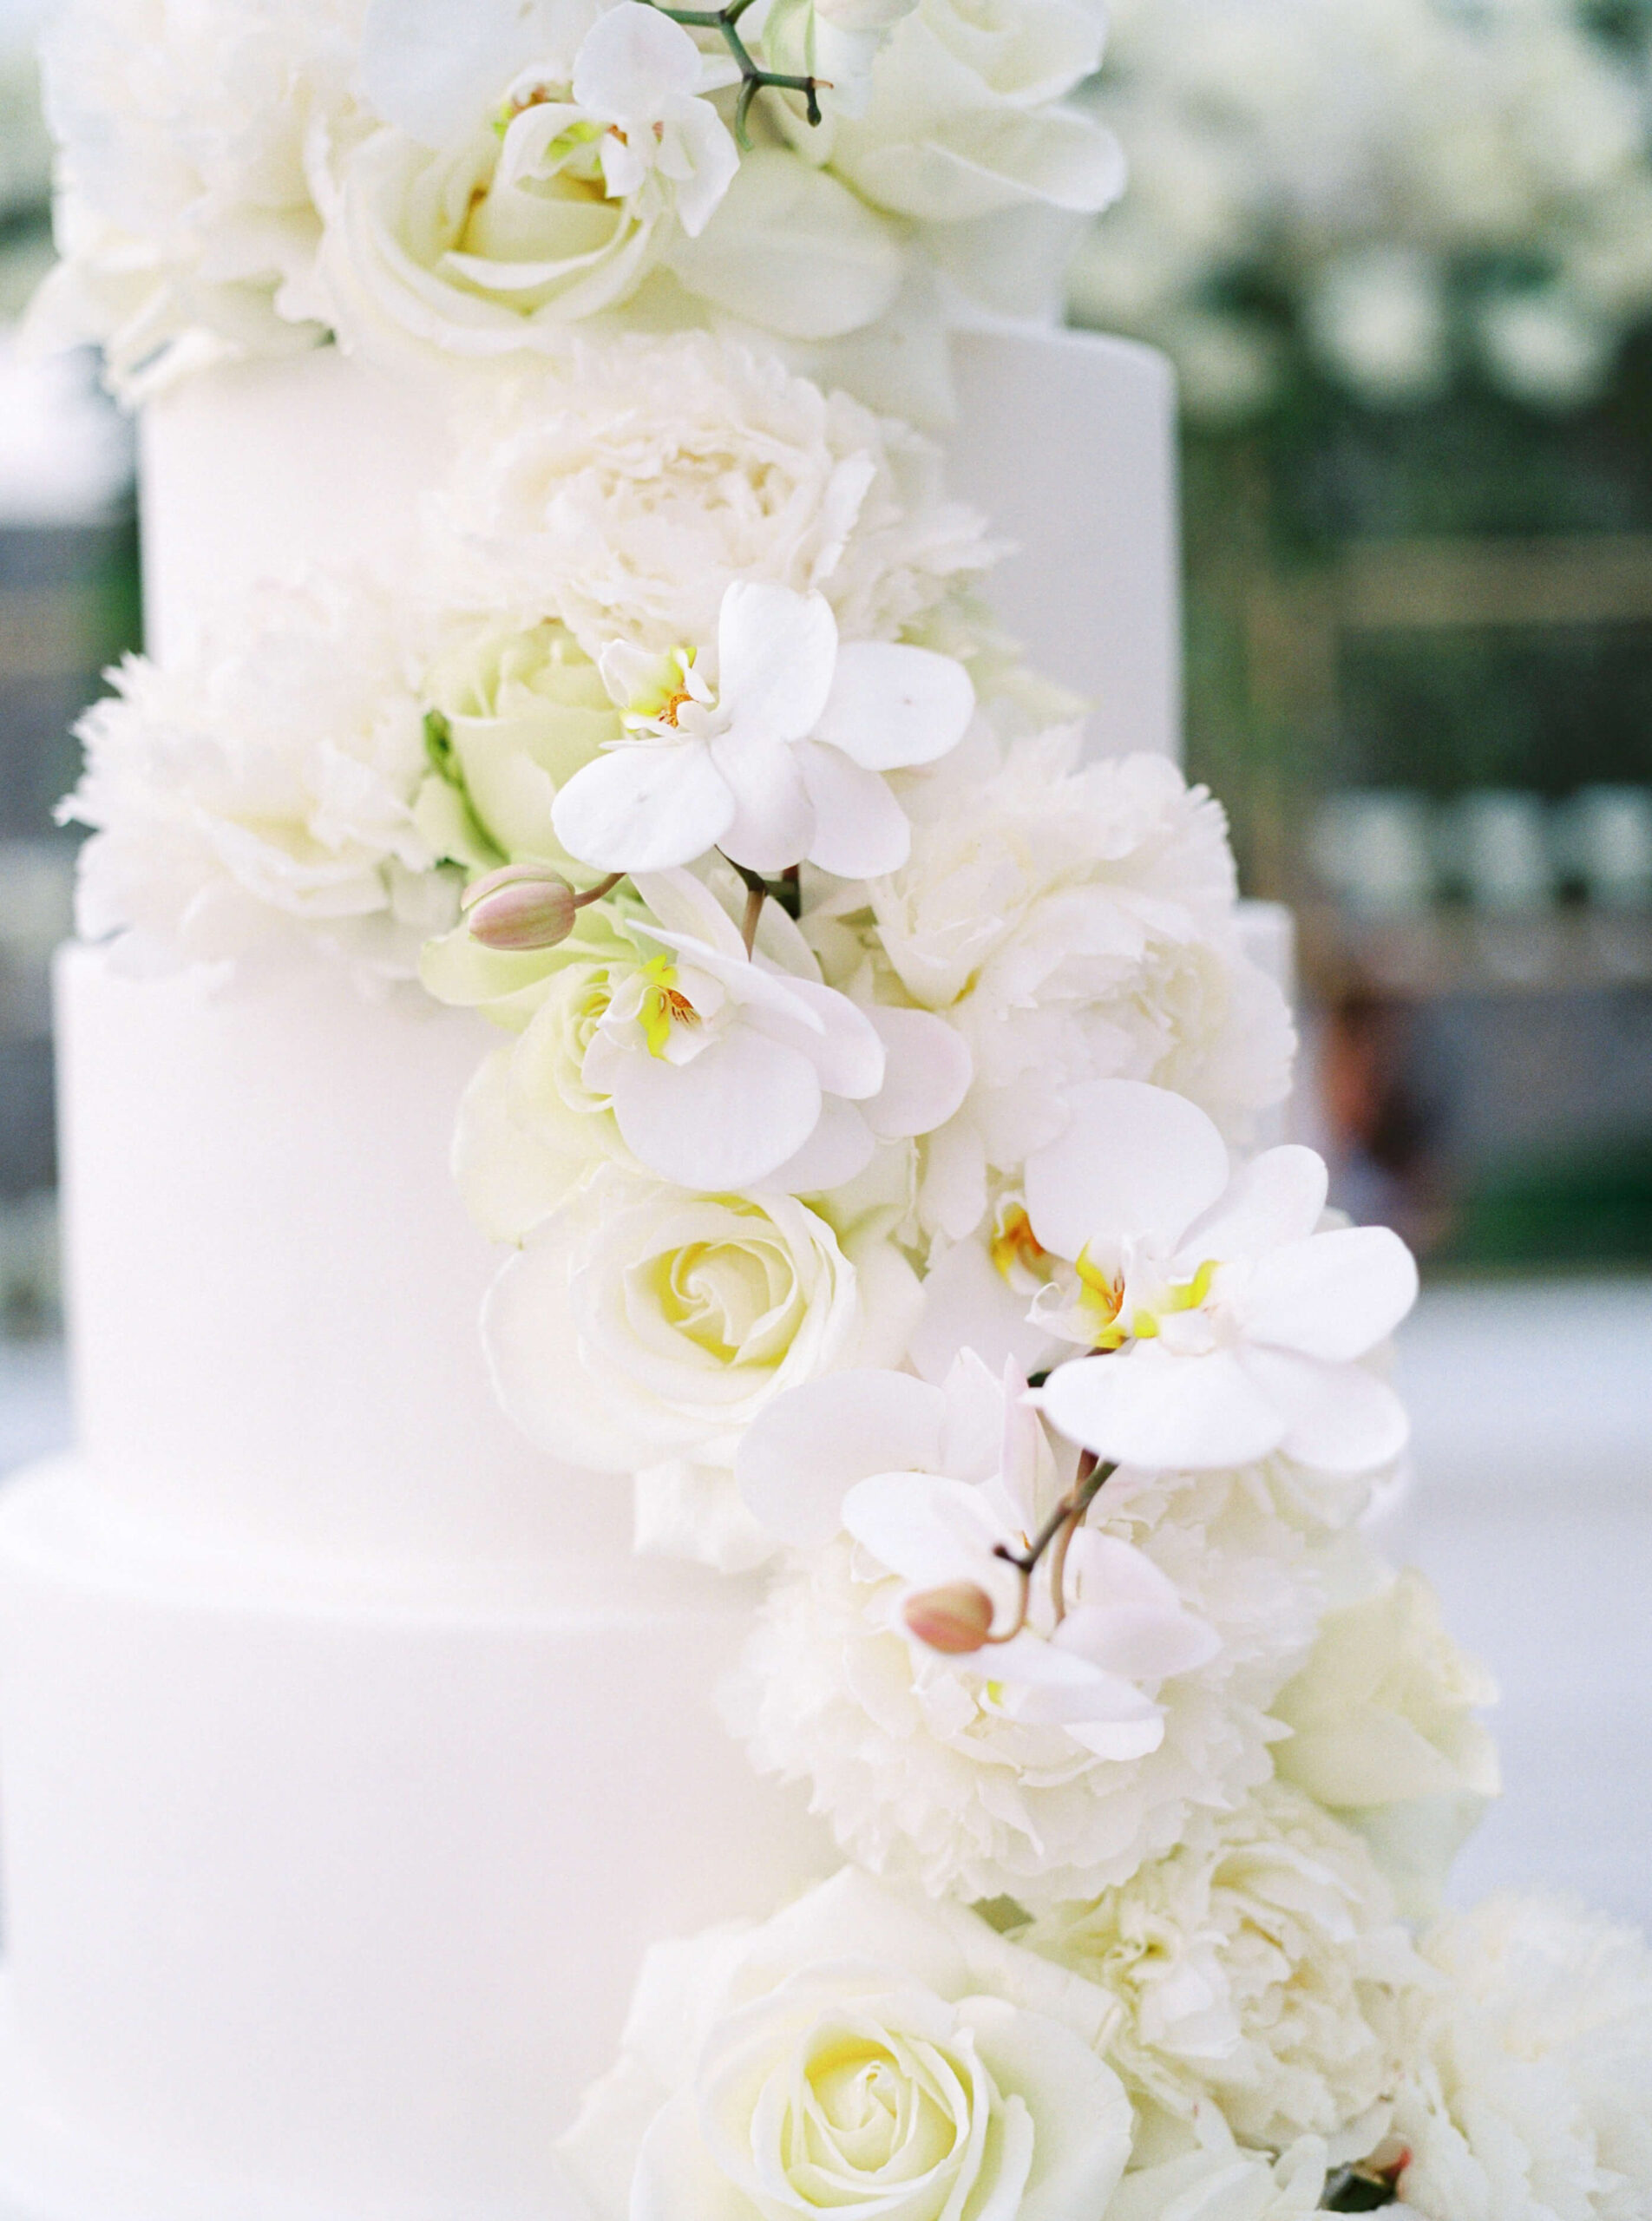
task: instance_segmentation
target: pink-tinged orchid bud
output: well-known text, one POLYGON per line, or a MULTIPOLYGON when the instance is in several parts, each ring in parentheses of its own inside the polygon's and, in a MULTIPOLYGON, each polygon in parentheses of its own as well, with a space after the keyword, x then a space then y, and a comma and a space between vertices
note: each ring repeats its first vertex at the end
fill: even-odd
POLYGON ((462 911, 471 935, 488 948, 505 952, 525 952, 549 948, 566 940, 573 929, 577 914, 574 890, 565 880, 537 865, 512 863, 489 874, 468 888, 462 901, 462 911))
POLYGON ((902 1614, 908 1630, 928 1647, 947 1654, 967 1654, 980 1649, 990 1637, 993 1615, 993 1600, 981 1587, 968 1582, 955 1582, 915 1595, 906 1601, 902 1614))

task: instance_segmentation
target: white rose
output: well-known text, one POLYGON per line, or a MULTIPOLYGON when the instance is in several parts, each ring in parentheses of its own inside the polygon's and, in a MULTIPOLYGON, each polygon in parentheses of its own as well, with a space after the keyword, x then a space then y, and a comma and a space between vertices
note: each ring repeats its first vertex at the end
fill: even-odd
POLYGON ((1298 2137, 1353 2138, 1339 2159, 1363 2158, 1387 2123, 1385 2107, 1398 2072, 1398 1994, 1424 1977, 1386 1885, 1360 1842, 1296 1790, 1268 1783, 1233 1813, 1197 1826, 1167 1857, 1144 1865, 1128 1884, 1088 1904, 1065 1904, 1023 1931, 1019 1939, 1106 1988, 1125 2008, 1106 2051, 1136 2099, 1190 2123, 1211 2104, 1246 2142, 1282 2149, 1298 2137))
POLYGON ((1434 1911, 1449 1862, 1500 1786, 1495 1744, 1473 1712, 1495 1701, 1497 1688, 1485 1670, 1452 1641, 1443 1626, 1438 1596, 1420 1575, 1408 1569, 1370 1596, 1328 1614, 1308 1662, 1281 1694, 1273 1710, 1293 1733, 1277 1749, 1278 1772, 1362 1832, 1394 1886, 1403 1909, 1416 1916, 1434 1911))
POLYGON ((578 1465, 622 1473, 676 1458, 728 1470, 739 1435, 757 1411, 784 1389, 846 1366, 899 1361, 918 1303, 916 1280, 891 1244, 874 1241, 847 1255, 822 1217, 790 1196, 701 1196, 605 1168, 589 1187, 542 1222, 503 1268, 484 1307, 483 1337, 504 1405, 534 1441, 578 1465))
POLYGON ((87 770, 61 814, 97 829, 82 852, 78 922, 88 939, 121 934, 124 960, 142 969, 247 960, 304 943, 341 955, 365 975, 411 978, 423 938, 451 922, 456 891, 416 825, 412 809, 425 765, 422 716, 391 613, 376 595, 321 575, 298 587, 266 587, 208 631, 187 660, 163 669, 134 657, 115 675, 117 694, 88 710, 76 730, 87 750, 87 770))
POLYGON ((580 344, 566 370, 508 390, 481 417, 455 465, 445 501, 441 551, 454 595, 531 624, 552 610, 593 658, 618 636, 660 652, 713 637, 724 593, 736 580, 763 580, 827 597, 845 639, 892 639, 925 626, 986 568, 993 552, 976 513, 943 498, 940 451, 907 429, 732 344, 689 334, 580 344))
POLYGON ((1089 1528, 1108 1542, 1132 1544, 1173 1593, 1180 1610, 1215 1633, 1205 1662, 1167 1677, 1137 1676, 1156 1726, 1134 1756, 1120 1754, 1117 1739, 1017 1714, 993 1678, 992 1653, 945 1658, 913 1641, 899 1616, 909 1587, 862 1547, 840 1541, 799 1554, 775 1582, 727 1696, 728 1717, 761 1770, 809 1781, 845 1853, 872 1870, 914 1877, 931 1894, 1012 1897, 1035 1912, 1118 1885, 1180 1841, 1196 1812, 1227 1810, 1271 1772, 1267 1704, 1312 1641, 1321 1576, 1295 1525, 1269 1507, 1262 1476, 1151 1477, 1115 1473, 1090 1515, 1089 1528))
POLYGON ((644 1965, 617 2068, 593 2090, 558 2152, 601 2221, 765 2221, 826 2211, 856 2221, 1100 2221, 1128 2156, 1132 2123, 1123 2090, 1092 2047, 1107 2005, 1083 1982, 1060 1977, 962 1909, 904 1897, 848 1869, 761 1927, 718 1930, 692 1942, 656 1947, 644 1965))
POLYGON ((341 338, 381 350, 410 340, 461 355, 490 357, 560 344, 567 324, 621 304, 635 292, 677 233, 698 233, 725 193, 739 163, 733 141, 705 94, 727 81, 732 65, 702 56, 687 32, 651 8, 622 0, 585 29, 571 21, 564 49, 550 49, 511 82, 500 82, 487 111, 459 106, 449 136, 436 147, 389 123, 360 143, 317 154, 311 170, 327 226, 321 267, 341 338))
POLYGON ((829 978, 841 979, 872 954, 888 961, 914 1004, 945 1017, 969 1045, 975 1078, 960 1112, 925 1149, 924 1222, 960 1241, 981 1222, 994 1171, 1018 1176, 1027 1156, 1065 1128, 1063 1090, 1103 1078, 1143 1078, 1186 1096, 1239 1138, 1257 1110, 1280 1099, 1288 1086, 1294 1038, 1282 993, 1243 955, 1235 936, 1235 871, 1221 809, 1163 757, 1145 755, 1080 765, 1077 729, 1063 729, 1014 742, 986 778, 971 761, 905 783, 901 797, 914 827, 908 863, 869 889, 877 941, 834 921, 866 901, 859 888, 827 900, 804 925, 819 944, 829 978))
POLYGON ((133 401, 173 376, 213 361, 307 348, 323 336, 307 293, 322 230, 305 170, 305 139, 318 128, 348 141, 358 127, 349 83, 364 0, 75 0, 53 12, 43 48, 49 117, 61 147, 56 223, 62 261, 35 306, 36 328, 53 344, 93 338, 106 346, 109 379, 133 401))

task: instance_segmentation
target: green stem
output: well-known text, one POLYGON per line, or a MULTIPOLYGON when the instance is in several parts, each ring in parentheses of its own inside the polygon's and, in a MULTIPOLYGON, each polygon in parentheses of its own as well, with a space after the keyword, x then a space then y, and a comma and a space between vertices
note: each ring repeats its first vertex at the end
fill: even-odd
POLYGON ((736 107, 735 135, 743 152, 751 150, 747 126, 751 107, 759 91, 767 88, 803 93, 809 124, 817 127, 823 120, 818 96, 821 88, 829 88, 829 82, 806 75, 774 72, 763 68, 752 56, 736 27, 754 0, 727 0, 727 4, 715 10, 682 8, 664 4, 664 0, 649 0, 659 12, 685 28, 715 30, 720 35, 741 73, 742 83, 736 107))

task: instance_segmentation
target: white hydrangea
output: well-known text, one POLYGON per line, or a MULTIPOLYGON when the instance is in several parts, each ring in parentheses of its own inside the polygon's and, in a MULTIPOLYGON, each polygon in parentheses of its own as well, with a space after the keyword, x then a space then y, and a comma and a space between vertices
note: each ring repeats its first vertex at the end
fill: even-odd
POLYGON ((366 590, 319 574, 298 585, 265 588, 207 632, 190 657, 165 669, 132 657, 114 675, 117 692, 90 708, 76 729, 87 753, 85 773, 62 814, 95 829, 82 853, 77 921, 87 939, 119 935, 123 962, 142 970, 266 958, 305 944, 341 956, 366 977, 412 978, 421 940, 452 921, 453 892, 413 822, 412 806, 425 766, 421 711, 390 612, 366 590))
POLYGON ((306 293, 322 233, 305 173, 306 141, 319 126, 344 139, 357 128, 350 81, 366 0, 71 0, 55 14, 43 46, 49 115, 61 147, 57 227, 62 261, 36 305, 36 324, 49 339, 103 343, 112 384, 134 399, 173 375, 220 359, 281 352, 311 344, 323 335, 306 293))
POLYGON ((1636 1932, 1560 1901, 1504 1895, 1441 1922, 1423 1941, 1423 1956, 1446 1980, 1437 1993, 1418 1996, 1406 2037, 1407 2078, 1396 2108, 1394 2135, 1410 2156, 1399 2184, 1406 2207, 1428 2221, 1642 2221, 1652 2209, 1652 1956, 1636 1932))
POLYGON ((1166 1857, 1145 1864, 1128 1884, 1090 1903, 1063 1905, 1022 1933, 1020 1939, 1106 1988, 1124 2008, 1106 2050, 1137 2101, 1190 2122, 1203 2100, 1213 2101, 1237 2135, 1250 2144, 1282 2148, 1301 2135, 1352 2139, 1338 2158, 1361 2158, 1386 2126, 1385 2105, 1397 2077, 1398 1994, 1423 1974, 1383 1881, 1361 1843, 1298 1791, 1270 1782, 1233 1813, 1200 1825, 1166 1857))
POLYGON ((618 636, 658 652, 713 639, 725 589, 736 580, 764 580, 826 595, 843 639, 886 639, 921 632, 992 560, 977 514, 942 497, 940 453, 929 442, 733 343, 686 334, 580 344, 566 370, 505 392, 481 417, 456 463, 443 507, 439 554, 460 598, 533 621, 554 613, 593 657, 618 636))
POLYGON ((1089 1523, 1100 1533, 1135 1544, 1174 1587, 1183 1608, 1213 1628, 1220 1644, 1207 1662, 1164 1682, 1154 1693, 1164 1718, 1160 1744, 1142 1758, 1103 1759, 1061 1726, 1012 1720, 993 1694, 990 1653, 945 1659, 908 1637, 896 1617, 904 1586, 858 1546, 842 1540, 795 1559, 776 1582, 729 1694, 729 1717, 761 1769, 812 1782, 814 1807, 827 1815, 846 1853, 875 1871, 915 1876, 928 1891, 988 1898, 1006 1894, 1033 1910, 1116 1886, 1178 1842, 1196 1812, 1227 1811, 1271 1772, 1267 1703, 1311 1638, 1319 1589, 1314 1552, 1262 1472, 1186 1477, 1115 1475, 1089 1523))
POLYGON ((1241 951, 1233 919, 1236 882, 1223 811, 1203 788, 1189 789, 1174 763, 1155 754, 1081 764, 1079 730, 1064 727, 1014 740, 987 767, 967 752, 931 776, 906 781, 902 797, 914 827, 909 862, 869 889, 829 898, 806 923, 836 983, 868 960, 887 961, 906 997, 957 1026, 971 1051, 975 1080, 962 1110, 927 1146, 921 1209, 927 1223, 960 1241, 978 1226, 988 1205, 991 1173, 1018 1174, 1027 1156, 1065 1127, 1062 1090, 1106 1077, 1146 1080, 1190 1097, 1232 1136, 1242 1136, 1255 1110, 1280 1100, 1288 1087, 1295 1039, 1282 993, 1241 951))

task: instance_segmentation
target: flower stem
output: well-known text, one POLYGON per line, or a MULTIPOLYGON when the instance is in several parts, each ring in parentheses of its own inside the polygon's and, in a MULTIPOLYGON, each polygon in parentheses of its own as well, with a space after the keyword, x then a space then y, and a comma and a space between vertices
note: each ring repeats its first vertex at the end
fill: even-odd
POLYGON ((609 875, 593 887, 574 895, 573 907, 577 910, 592 905, 602 900, 618 886, 625 875, 622 872, 616 872, 609 875))
POLYGON ((742 82, 736 108, 735 135, 742 151, 751 150, 747 126, 751 107, 758 91, 769 88, 801 92, 804 96, 808 122, 817 127, 823 120, 817 93, 830 88, 829 80, 766 70, 752 57, 738 29, 738 21, 754 0, 731 0, 717 10, 679 8, 663 4, 663 0, 649 0, 662 14, 685 28, 716 30, 720 36, 741 72, 742 82))
POLYGON ((1008 1641, 1025 1627, 1027 1615, 1032 1573, 1046 1553, 1051 1554, 1050 1582, 1056 1622, 1059 1623, 1065 1615, 1065 1567, 1071 1541, 1104 1484, 1116 1470, 1116 1463, 1098 1461, 1088 1450, 1082 1454, 1072 1488, 1064 1497, 1023 1553, 1016 1553, 1004 1544, 994 1545, 994 1556, 1014 1567, 1022 1576, 1021 1606, 1015 1624, 1004 1635, 987 1637, 989 1641, 1008 1641))
POLYGON ((752 956, 760 919, 767 897, 767 888, 760 884, 748 887, 741 929, 747 957, 752 956))

